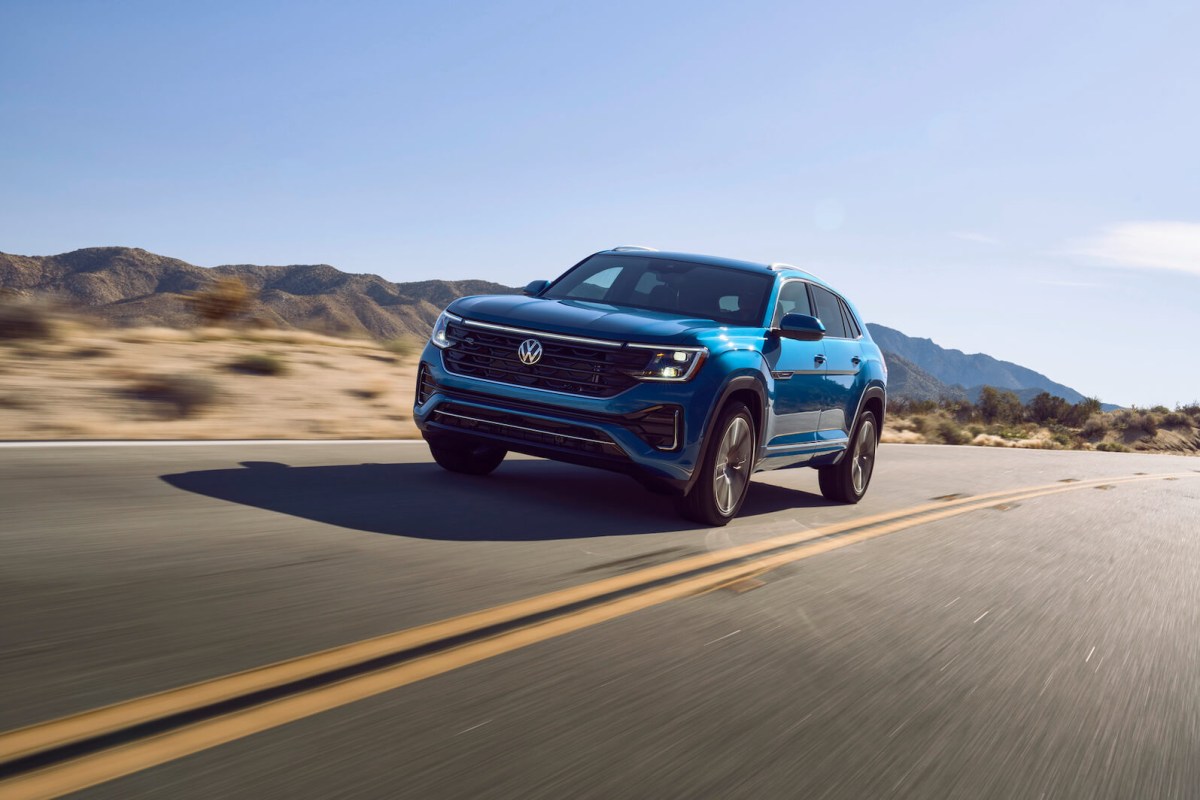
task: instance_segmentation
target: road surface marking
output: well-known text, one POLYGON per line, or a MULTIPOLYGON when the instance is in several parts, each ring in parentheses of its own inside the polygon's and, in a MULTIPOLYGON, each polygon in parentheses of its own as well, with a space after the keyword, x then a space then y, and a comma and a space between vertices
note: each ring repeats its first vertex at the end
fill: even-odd
POLYGON ((741 628, 730 633, 708 642, 703 645, 705 647, 723 640, 738 634, 741 632, 741 628))
MULTIPOLYGON (((1100 480, 1004 491, 884 513, 700 555, 283 662, 95 710, 0 735, 0 795, 9 798, 53 797, 79 790, 540 642, 799 560, 899 531, 986 508, 999 496, 1016 495, 1023 500, 1086 489, 1100 480)), ((1161 479, 1160 475, 1106 480, 1115 483, 1161 479)))
POLYGON ((990 612, 990 610, 986 611, 974 620, 973 624, 977 623, 987 616, 990 612))

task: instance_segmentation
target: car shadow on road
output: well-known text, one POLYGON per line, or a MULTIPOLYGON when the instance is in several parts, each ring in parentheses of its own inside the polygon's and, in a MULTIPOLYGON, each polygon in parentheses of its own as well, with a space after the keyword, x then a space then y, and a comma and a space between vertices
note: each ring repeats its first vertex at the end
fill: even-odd
MULTIPOLYGON (((163 475, 160 479, 173 487, 196 494, 349 529, 409 537, 456 541, 523 541, 567 539, 673 531, 699 527, 676 516, 670 499, 650 493, 625 476, 539 460, 509 461, 487 478, 450 474, 432 464, 376 464, 292 467, 278 462, 242 462, 240 467, 163 475)), ((818 495, 755 482, 740 516, 741 520, 784 509, 823 506, 829 504, 818 495)))

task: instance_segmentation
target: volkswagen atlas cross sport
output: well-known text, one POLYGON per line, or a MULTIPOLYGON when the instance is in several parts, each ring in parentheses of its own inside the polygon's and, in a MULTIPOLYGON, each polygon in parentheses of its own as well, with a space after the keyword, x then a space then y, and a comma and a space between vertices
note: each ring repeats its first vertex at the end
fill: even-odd
POLYGON ((414 417, 437 463, 449 471, 483 476, 496 468, 509 451, 628 473, 652 491, 674 495, 684 517, 710 525, 724 525, 740 512, 754 471, 803 466, 817 468, 821 493, 832 500, 854 503, 863 498, 871 480, 886 401, 886 365, 852 304, 822 280, 795 267, 620 246, 585 258, 556 280, 531 282, 522 294, 457 298, 438 318, 419 364, 414 417))

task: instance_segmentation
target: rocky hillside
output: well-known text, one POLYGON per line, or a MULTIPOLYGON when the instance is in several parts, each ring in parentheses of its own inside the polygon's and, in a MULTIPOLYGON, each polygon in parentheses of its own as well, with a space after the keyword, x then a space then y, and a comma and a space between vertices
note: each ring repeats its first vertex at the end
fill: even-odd
MULTIPOLYGON (((916 365, 927 375, 947 388, 956 387, 968 396, 976 397, 984 385, 1015 391, 1024 400, 1045 391, 1074 404, 1085 398, 1081 393, 1031 369, 984 354, 966 354, 959 350, 943 348, 929 339, 911 337, 885 326, 871 323, 868 327, 873 338, 884 352, 893 356, 888 362, 896 361, 895 356, 906 363, 916 365)), ((915 399, 936 399, 920 397, 915 399)))
POLYGON ((218 277, 237 277, 257 296, 249 315, 262 325, 286 329, 305 329, 346 336, 370 336, 384 340, 407 334, 425 335, 440 310, 455 297, 474 294, 515 293, 516 289, 480 280, 395 283, 374 275, 348 274, 328 265, 261 266, 233 265, 205 268, 136 248, 106 247, 79 250, 56 256, 28 257, 0 253, 0 289, 22 294, 52 296, 60 303, 83 310, 113 325, 187 327, 196 321, 182 296, 211 284, 218 277))
POLYGON ((942 399, 963 398, 966 394, 962 387, 950 387, 935 378, 923 369, 897 353, 884 350, 884 355, 888 368, 888 387, 890 396, 916 401, 928 400, 937 401, 942 399))

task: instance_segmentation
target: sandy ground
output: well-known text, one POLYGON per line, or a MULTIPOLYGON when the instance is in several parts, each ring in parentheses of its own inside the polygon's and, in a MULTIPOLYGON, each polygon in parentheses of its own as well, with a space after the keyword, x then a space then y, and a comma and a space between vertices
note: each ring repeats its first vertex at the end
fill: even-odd
MULTIPOLYGON (((419 341, 398 350, 367 339, 344 339, 301 331, 145 328, 107 329, 59 319, 52 338, 0 341, 0 440, 103 439, 333 439, 418 438, 411 414, 419 341), (259 359, 279 368, 279 374, 252 374, 236 367, 243 359, 259 359), (178 398, 196 400, 195 406, 181 406, 178 398)), ((1200 448, 1200 429, 1160 430, 1154 437, 1124 438, 1115 430, 1105 438, 1138 451, 1196 454, 1200 448)), ((977 446, 1058 449, 1049 430, 1037 429, 1016 440, 982 433, 969 442, 977 446)), ((911 419, 889 416, 881 440, 890 443, 931 443, 911 419)), ((1094 443, 1078 443, 1083 449, 1093 449, 1094 443)))
POLYGON ((60 330, 54 339, 0 344, 0 440, 64 439, 409 438, 419 436, 411 416, 417 350, 399 355, 372 341, 334 338, 294 331, 181 330, 152 328, 105 330, 74 325, 60 330), (246 374, 230 366, 241 358, 267 356, 284 369, 279 375, 246 374), (182 412, 177 404, 162 398, 163 388, 210 397, 198 407, 182 412))

